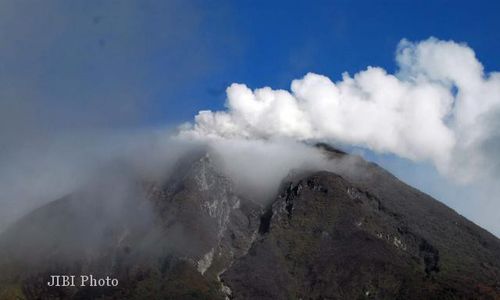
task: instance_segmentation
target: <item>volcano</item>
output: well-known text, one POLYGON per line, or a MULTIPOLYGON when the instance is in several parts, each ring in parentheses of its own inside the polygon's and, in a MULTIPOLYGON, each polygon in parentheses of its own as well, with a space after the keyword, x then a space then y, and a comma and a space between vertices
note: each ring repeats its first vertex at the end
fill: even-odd
POLYGON ((308 171, 292 172, 282 180, 281 187, 272 199, 257 202, 254 195, 240 193, 214 162, 208 149, 185 154, 165 181, 154 181, 133 177, 129 186, 121 186, 114 196, 109 194, 115 179, 98 182, 39 208, 19 220, 0 235, 0 299, 500 299, 500 240, 435 199, 402 182, 377 165, 324 144, 317 144, 316 149, 335 162, 350 161, 336 171, 308 171), (82 275, 98 278, 114 277, 120 282, 115 286, 47 286, 50 276, 55 274, 82 275))

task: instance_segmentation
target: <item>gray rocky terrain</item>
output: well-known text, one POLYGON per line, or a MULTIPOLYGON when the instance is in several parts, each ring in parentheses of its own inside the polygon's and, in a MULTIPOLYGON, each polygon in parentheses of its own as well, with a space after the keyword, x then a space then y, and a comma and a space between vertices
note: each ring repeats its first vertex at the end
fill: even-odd
POLYGON ((0 299, 500 299, 500 240, 431 197, 407 185, 380 167, 325 145, 317 145, 332 160, 349 162, 335 172, 294 172, 284 179, 276 197, 270 201, 254 202, 252 195, 241 195, 235 189, 231 180, 220 173, 207 150, 189 154, 179 162, 171 175, 163 182, 151 182, 133 178, 131 186, 122 187, 113 198, 107 181, 52 202, 27 215, 0 235, 0 299), (45 284, 51 274, 91 274, 116 277, 120 283, 117 287, 49 287, 45 284))

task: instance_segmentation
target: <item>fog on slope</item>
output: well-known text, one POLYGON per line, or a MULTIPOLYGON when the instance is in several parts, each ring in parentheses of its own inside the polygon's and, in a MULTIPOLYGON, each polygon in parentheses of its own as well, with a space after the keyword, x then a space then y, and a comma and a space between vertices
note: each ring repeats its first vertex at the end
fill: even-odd
POLYGON ((149 158, 156 155, 165 136, 155 139, 156 131, 137 129, 144 125, 154 123, 158 117, 155 98, 160 94, 165 97, 161 105, 170 104, 170 98, 207 74, 208 67, 217 61, 212 44, 206 42, 215 27, 202 26, 211 18, 198 4, 186 1, 103 2, 99 1, 69 2, 65 1, 27 2, 6 0, 0 2, 0 164, 0 231, 17 218, 35 208, 73 192, 92 178, 102 174, 99 170, 119 160, 133 159, 135 164, 158 163, 158 159, 149 158))
POLYGON ((271 201, 276 194, 279 187, 283 180, 292 172, 301 172, 332 169, 335 165, 328 161, 318 149, 306 144, 290 140, 255 140, 233 139, 230 140, 220 139, 207 141, 209 145, 213 150, 215 155, 214 159, 216 164, 227 177, 230 178, 238 192, 248 198, 259 203, 264 204, 271 201))
POLYGON ((499 147, 500 141, 498 137, 500 109, 500 72, 485 74, 483 66, 476 57, 473 49, 464 44, 430 38, 424 41, 413 43, 403 39, 398 46, 396 60, 400 70, 394 74, 390 74, 380 67, 370 67, 351 76, 344 72, 342 80, 335 82, 324 76, 312 73, 291 82, 291 91, 275 90, 269 87, 252 90, 245 85, 235 83, 227 88, 227 109, 223 111, 200 110, 193 124, 186 125, 182 134, 197 137, 211 137, 259 139, 274 137, 286 137, 300 140, 327 139, 347 145, 364 147, 379 153, 390 153, 415 161, 431 162, 444 175, 460 182, 468 182, 499 176, 499 147))
POLYGON ((171 175, 174 168, 182 158, 190 153, 205 152, 209 154, 215 167, 232 182, 237 193, 248 199, 264 205, 274 197, 283 179, 293 172, 334 169, 335 165, 327 160, 320 150, 310 145, 290 140, 251 141, 247 140, 193 140, 172 136, 168 130, 145 129, 125 132, 109 132, 99 135, 78 136, 79 142, 60 140, 47 146, 42 153, 39 149, 19 153, 0 170, 0 188, 2 192, 0 200, 2 226, 6 226, 25 214, 38 207, 65 196, 98 189, 101 196, 109 193, 111 201, 121 203, 122 198, 127 198, 126 193, 116 194, 119 190, 128 186, 134 187, 144 182, 165 183, 171 175))
POLYGON ((402 39, 397 48, 396 60, 399 70, 393 75, 379 67, 368 67, 352 76, 346 73, 342 74, 342 80, 335 82, 322 75, 310 73, 301 78, 292 81, 290 91, 273 89, 268 87, 252 90, 244 84, 234 83, 227 88, 226 110, 220 111, 201 110, 194 118, 194 122, 182 125, 181 135, 197 139, 236 139, 261 140, 285 138, 304 141, 313 140, 329 140, 335 144, 366 149, 380 155, 394 155, 402 161, 408 160, 412 162, 404 166, 401 178, 431 194, 473 220, 498 234, 500 230, 500 220, 498 215, 490 212, 500 210, 497 187, 500 182, 500 92, 500 72, 485 73, 484 68, 472 49, 466 44, 430 38, 416 43, 402 39), (441 176, 438 180, 421 185, 412 170, 431 163, 441 176), (465 191, 454 195, 449 190, 465 191))
POLYGON ((111 195, 117 184, 126 185, 132 178, 146 180, 167 177, 172 164, 190 147, 187 143, 174 143, 165 137, 168 133, 163 130, 147 130, 135 131, 79 134, 72 136, 59 136, 57 140, 53 140, 45 144, 38 144, 36 148, 23 149, 15 153, 10 154, 8 159, 3 160, 0 172, 0 189, 2 193, 0 197, 0 230, 23 215, 38 207, 70 194, 84 187, 101 181, 106 182, 112 177, 123 178, 108 186, 111 195))
MULTIPOLYGON (((326 161, 319 151, 302 142, 313 140, 330 140, 341 145, 357 145, 384 153, 391 153, 417 161, 430 161, 444 174, 463 181, 480 180, 485 177, 493 184, 498 181, 498 154, 499 77, 498 73, 485 74, 473 51, 466 45, 430 39, 414 44, 403 40, 398 49, 399 73, 392 75, 379 68, 369 68, 352 77, 346 74, 341 82, 334 83, 324 76, 310 74, 292 83, 292 92, 267 88, 252 91, 243 85, 233 84, 228 89, 227 111, 212 112, 203 110, 196 116, 194 125, 182 127, 180 135, 169 139, 169 130, 106 130, 91 128, 76 128, 55 134, 42 129, 41 136, 28 128, 42 127, 47 124, 24 113, 18 114, 29 120, 22 125, 28 127, 26 136, 19 138, 7 130, 1 131, 12 143, 7 147, 0 149, 0 191, 0 230, 21 216, 38 207, 73 192, 106 176, 112 176, 110 172, 119 164, 119 172, 158 181, 166 178, 176 162, 183 154, 199 147, 212 151, 214 161, 223 173, 230 178, 238 192, 253 200, 265 200, 273 196, 282 180, 292 171, 319 170, 335 170, 340 167, 326 161)), ((496 228, 494 219, 490 224, 489 229, 496 228)), ((115 183, 108 185, 112 193, 115 183)), ((493 207, 499 207, 496 199, 493 207)), ((487 193, 490 198, 498 196, 487 193)))

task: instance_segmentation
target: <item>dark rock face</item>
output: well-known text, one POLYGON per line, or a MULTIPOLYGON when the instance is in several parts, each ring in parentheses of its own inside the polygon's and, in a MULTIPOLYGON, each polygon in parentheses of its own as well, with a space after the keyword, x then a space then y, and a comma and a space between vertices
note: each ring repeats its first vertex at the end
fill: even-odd
MULTIPOLYGON (((406 185, 376 165, 354 158, 349 169, 339 169, 339 174, 320 172, 308 175, 285 184, 279 197, 263 215, 259 237, 254 243, 248 254, 237 261, 222 276, 223 282, 231 288, 233 299, 456 299, 496 299, 500 297, 500 240, 430 197, 406 185)), ((331 156, 338 157, 344 155, 336 151, 331 156)))
MULTIPOLYGON (((428 237, 416 231, 406 223, 406 217, 383 206, 383 201, 370 193, 362 190, 340 176, 332 173, 320 172, 287 185, 267 213, 269 224, 247 254, 236 262, 222 277, 225 284, 231 287, 233 299, 394 299, 493 298, 498 297, 499 293, 497 280, 499 273, 498 250, 498 240, 493 248, 477 248, 476 257, 469 257, 465 251, 472 246, 462 244, 462 257, 453 257, 449 250, 440 246, 443 241, 428 237), (495 271, 488 274, 486 269, 481 269, 481 262, 496 266, 495 271)), ((495 237, 485 235, 487 239, 495 243, 495 237)), ((450 216, 460 220, 460 216, 450 212, 450 216)))
POLYGON ((107 204, 102 194, 83 195, 77 194, 54 202, 30 214, 0 236, 0 299, 324 299, 500 299, 500 240, 430 197, 408 186, 378 166, 348 155, 327 145, 318 146, 334 159, 339 161, 338 173, 320 172, 292 176, 284 182, 275 200, 267 207, 261 207, 235 192, 229 179, 224 177, 205 154, 190 156, 180 162, 170 179, 161 183, 142 183, 124 194, 131 195, 117 205, 107 204), (49 288, 44 284, 50 273, 112 275, 120 279, 119 288, 49 288), (122 210, 120 214, 112 214, 118 207, 122 210))

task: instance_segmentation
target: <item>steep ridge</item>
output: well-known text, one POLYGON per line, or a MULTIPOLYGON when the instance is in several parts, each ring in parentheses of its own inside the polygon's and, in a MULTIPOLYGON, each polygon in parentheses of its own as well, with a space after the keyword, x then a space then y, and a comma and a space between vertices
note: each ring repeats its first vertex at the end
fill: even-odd
POLYGON ((256 235, 261 211, 258 206, 236 195, 229 180, 217 172, 207 153, 188 155, 178 163, 170 179, 162 183, 133 181, 134 187, 122 194, 130 196, 125 199, 110 200, 110 187, 92 188, 58 200, 40 208, 22 219, 0 236, 0 300, 18 296, 23 299, 151 299, 168 297, 178 299, 222 298, 222 287, 217 275, 228 267, 232 261, 246 252, 256 235), (119 278, 120 286, 111 288, 79 287, 51 288, 45 286, 50 274, 93 274, 97 277, 111 275, 119 278), (100 193, 94 190, 106 191, 100 193))
MULTIPOLYGON (((358 157, 349 157, 349 168, 339 168, 339 174, 320 172, 307 175, 285 183, 278 198, 264 214, 259 237, 248 253, 223 274, 222 278, 232 291, 231 297, 235 299, 468 299, 496 299, 500 297, 500 241, 492 235, 425 194, 403 183, 383 169, 358 157)), ((346 154, 319 145, 335 159, 342 159, 346 154)))
POLYGON ((116 195, 114 182, 107 181, 53 202, 27 215, 0 236, 0 299, 100 299, 409 299, 496 299, 500 297, 500 240, 425 194, 405 184, 379 166, 321 143, 318 147, 336 163, 335 172, 293 173, 284 180, 277 196, 266 208, 235 192, 232 182, 218 170, 208 150, 188 154, 178 162, 171 176, 161 182, 150 182, 135 178, 116 195), (50 274, 94 274, 98 276, 113 275, 121 281, 119 286, 106 288, 84 287, 48 288, 45 283, 50 274))

